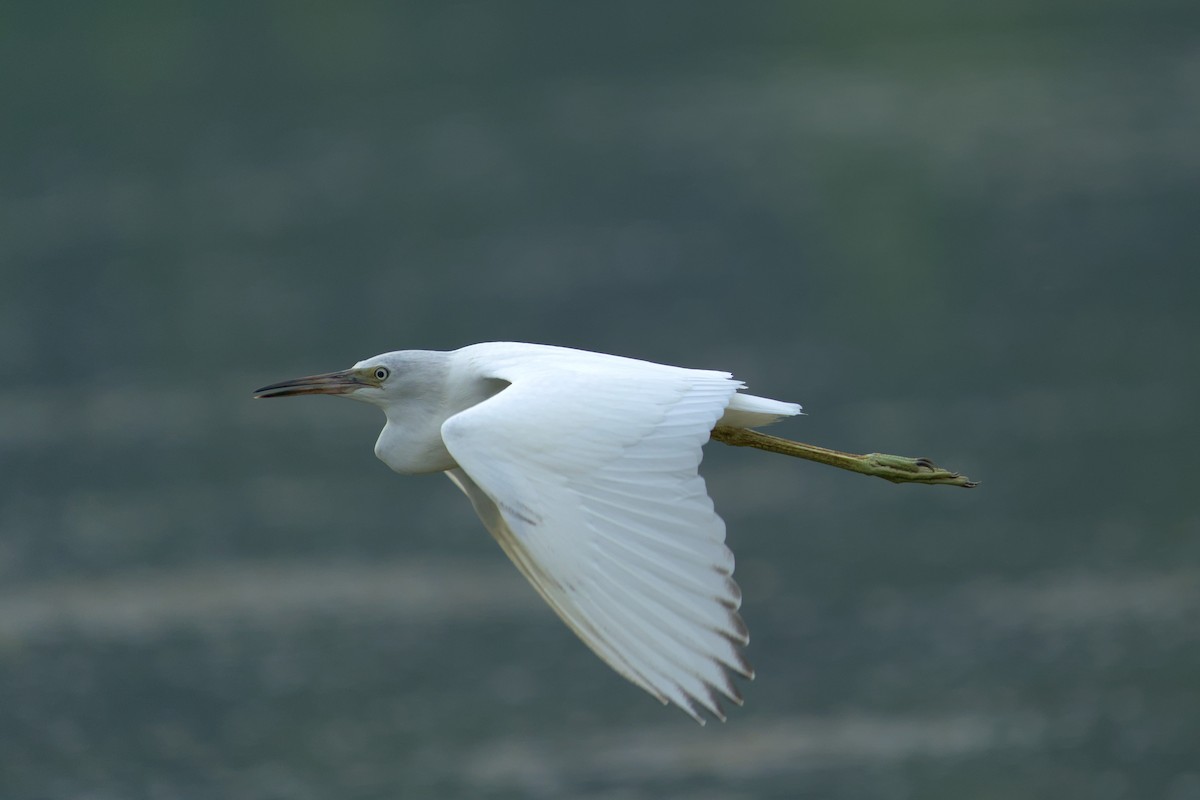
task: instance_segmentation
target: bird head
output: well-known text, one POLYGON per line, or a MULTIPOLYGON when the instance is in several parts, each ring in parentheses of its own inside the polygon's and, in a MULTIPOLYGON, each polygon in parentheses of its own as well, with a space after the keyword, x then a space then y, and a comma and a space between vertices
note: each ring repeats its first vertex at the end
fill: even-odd
POLYGON ((428 398, 438 394, 446 373, 445 361, 447 354, 434 351, 409 350, 384 353, 359 362, 349 369, 299 378, 265 386, 253 392, 256 398, 269 398, 311 394, 337 395, 371 403, 385 409, 414 400, 428 403, 428 398))
POLYGON ((350 369, 308 376, 264 386, 253 393, 256 398, 270 398, 312 394, 340 395, 359 400, 378 403, 383 399, 389 379, 393 373, 393 368, 380 357, 360 362, 350 369))

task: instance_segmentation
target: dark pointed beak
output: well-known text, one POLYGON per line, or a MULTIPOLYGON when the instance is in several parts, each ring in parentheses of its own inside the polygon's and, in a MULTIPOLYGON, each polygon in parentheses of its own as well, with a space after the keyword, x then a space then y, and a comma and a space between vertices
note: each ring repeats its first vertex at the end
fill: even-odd
POLYGON ((265 398, 282 397, 307 394, 330 394, 334 395, 345 394, 366 386, 378 386, 356 370, 344 370, 335 372, 305 377, 273 384, 255 390, 254 394, 255 398, 265 398))

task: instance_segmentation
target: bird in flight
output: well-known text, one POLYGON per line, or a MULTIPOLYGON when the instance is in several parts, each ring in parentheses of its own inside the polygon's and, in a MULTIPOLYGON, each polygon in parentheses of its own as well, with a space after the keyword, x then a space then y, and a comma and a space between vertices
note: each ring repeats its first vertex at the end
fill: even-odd
POLYGON ((740 705, 743 700, 731 674, 754 678, 742 651, 749 634, 738 612, 742 594, 733 579, 734 557, 725 544, 725 527, 698 472, 703 446, 709 439, 791 455, 898 482, 974 486, 971 481, 925 460, 880 454, 854 455, 770 436, 753 429, 802 413, 800 405, 745 394, 744 385, 726 372, 690 369, 554 346, 517 343, 482 343, 447 352, 418 350, 390 352, 360 361, 350 369, 271 384, 255 391, 258 398, 314 394, 340 395, 380 406, 387 420, 374 448, 376 456, 398 473, 409 474, 444 472, 469 499, 482 522, 514 564, 564 622, 611 668, 664 703, 674 703, 703 725, 705 711, 724 721, 721 697, 740 705))

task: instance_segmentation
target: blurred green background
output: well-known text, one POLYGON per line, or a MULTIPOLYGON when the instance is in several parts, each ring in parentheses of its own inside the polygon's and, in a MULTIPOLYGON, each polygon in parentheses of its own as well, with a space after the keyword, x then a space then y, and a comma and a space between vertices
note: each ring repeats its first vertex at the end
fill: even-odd
POLYGON ((1200 522, 1195 413, 1200 386, 1200 9, 1193 1, 630 4, 8 3, 0 13, 0 798, 390 798, 394 797, 771 798, 1200 798, 1200 522), (483 340, 536 340, 736 373, 759 394, 803 403, 808 414, 775 432, 835 448, 929 456, 984 482, 975 492, 895 486, 797 461, 710 444, 704 470, 736 554, 757 677, 728 723, 700 727, 616 677, 542 606, 445 478, 393 476, 370 452, 383 418, 373 408, 321 399, 252 402, 254 387, 402 348, 447 349, 483 340))

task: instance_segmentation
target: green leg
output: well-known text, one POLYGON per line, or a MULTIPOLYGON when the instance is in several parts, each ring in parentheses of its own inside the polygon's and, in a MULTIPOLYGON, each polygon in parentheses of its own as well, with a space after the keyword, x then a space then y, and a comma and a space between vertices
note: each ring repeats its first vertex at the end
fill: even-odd
POLYGON ((809 460, 899 483, 917 483, 958 486, 970 489, 978 484, 963 476, 940 468, 927 458, 913 458, 876 453, 861 455, 842 452, 780 438, 749 429, 719 426, 711 432, 711 438, 731 446, 747 446, 809 460))

